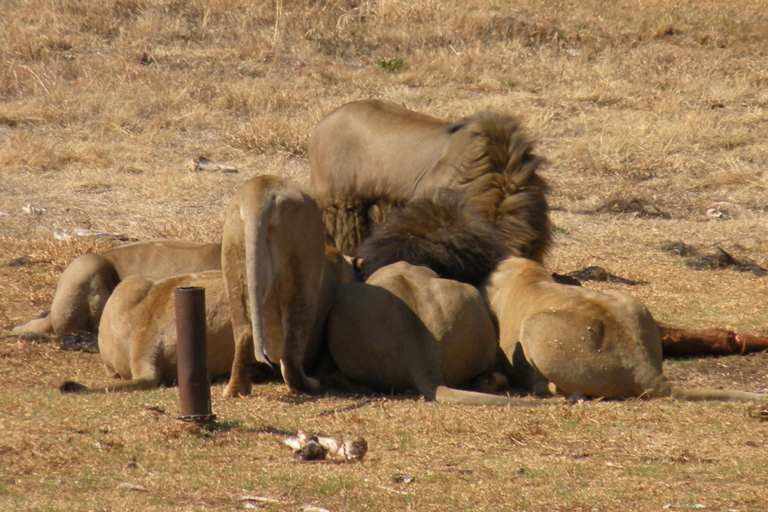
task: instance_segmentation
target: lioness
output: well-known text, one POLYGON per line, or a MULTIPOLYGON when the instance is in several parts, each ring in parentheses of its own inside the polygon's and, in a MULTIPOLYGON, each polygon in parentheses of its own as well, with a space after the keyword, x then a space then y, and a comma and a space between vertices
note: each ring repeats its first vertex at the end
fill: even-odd
POLYGON ((113 376, 128 380, 115 383, 102 388, 87 388, 74 382, 67 382, 60 388, 64 392, 104 392, 152 389, 161 384, 172 385, 177 381, 176 323, 174 290, 178 287, 205 287, 207 362, 210 380, 225 377, 230 372, 234 355, 234 341, 221 271, 209 271, 200 273, 176 276, 158 281, 136 275, 127 277, 117 286, 104 307, 99 328, 98 344, 101 357, 109 373, 113 376))
POLYGON ((337 250, 326 246, 321 214, 315 201, 296 183, 274 176, 259 176, 248 181, 237 190, 227 211, 224 227, 222 249, 222 263, 236 347, 230 380, 224 391, 224 397, 249 396, 251 389, 248 370, 254 359, 264 363, 279 364, 284 380, 292 392, 312 392, 318 388, 318 381, 306 375, 304 366, 312 363, 319 355, 326 317, 331 305, 336 284, 356 279, 353 268, 337 250))
POLYGON ((534 404, 536 402, 516 400, 507 397, 458 389, 469 385, 485 391, 495 391, 505 380, 493 371, 497 349, 495 329, 488 309, 476 288, 460 282, 438 278, 431 269, 400 262, 379 269, 365 282, 339 285, 328 320, 328 345, 331 354, 342 375, 385 391, 415 390, 431 401, 476 405, 534 404))
POLYGON ((453 191, 468 206, 490 220, 503 235, 509 254, 542 260, 551 242, 545 182, 536 172, 543 160, 533 153, 533 145, 523 133, 517 120, 509 115, 491 112, 482 112, 452 123, 409 110, 391 103, 375 100, 363 100, 342 105, 322 119, 311 134, 308 150, 313 193, 323 211, 325 225, 337 248, 350 256, 374 226, 384 221, 391 207, 397 208, 414 199, 428 198, 440 191, 453 191))
POLYGON ((13 328, 12 333, 17 335, 68 334, 80 331, 97 332, 105 303, 119 282, 129 276, 140 275, 155 279, 161 279, 181 274, 221 269, 221 245, 217 243, 207 243, 161 240, 153 240, 125 244, 99 254, 86 253, 73 260, 65 269, 59 279, 50 312, 13 328))
POLYGON ((547 381, 553 383, 559 391, 567 395, 578 393, 590 397, 604 397, 610 399, 668 397, 690 400, 712 400, 767 401, 768 395, 727 390, 700 390, 683 388, 667 381, 662 371, 662 347, 658 326, 645 306, 629 295, 616 291, 604 293, 575 286, 557 284, 546 270, 536 262, 521 258, 510 258, 501 262, 489 278, 484 291, 498 322, 501 348, 512 363, 514 372, 525 373, 528 369, 518 356, 520 350, 533 371, 527 385, 532 389, 544 389, 547 381))

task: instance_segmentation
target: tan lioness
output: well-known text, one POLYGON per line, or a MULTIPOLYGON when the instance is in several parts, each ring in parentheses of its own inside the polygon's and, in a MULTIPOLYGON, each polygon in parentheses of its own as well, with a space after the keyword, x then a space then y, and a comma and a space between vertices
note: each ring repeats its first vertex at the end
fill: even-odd
POLYGON ((129 276, 140 275, 154 279, 161 279, 177 275, 208 270, 217 270, 221 268, 221 244, 163 240, 151 240, 122 245, 99 254, 86 253, 73 260, 65 269, 59 279, 50 312, 13 328, 12 333, 18 335, 38 335, 49 334, 64 335, 83 331, 93 333, 97 331, 105 303, 119 282, 129 276))
POLYGON ((209 271, 200 273, 177 276, 158 281, 141 276, 129 276, 117 286, 104 307, 99 328, 98 346, 101 357, 110 375, 125 380, 100 388, 87 388, 74 382, 67 382, 60 389, 65 392, 107 392, 151 389, 161 385, 173 385, 177 379, 177 368, 175 298, 175 288, 197 286, 205 288, 207 361, 209 375, 212 380, 224 377, 230 372, 234 354, 234 342, 223 280, 221 271, 209 271))
POLYGON ((516 400, 507 397, 458 389, 469 386, 486 391, 494 391, 505 383, 504 378, 493 372, 497 348, 495 329, 488 309, 476 288, 456 281, 438 278, 436 273, 425 267, 399 262, 384 267, 373 273, 366 283, 352 283, 339 286, 328 320, 328 346, 335 363, 344 376, 384 391, 417 391, 430 401, 475 405, 532 405, 537 402, 516 400))
POLYGON ((516 355, 520 350, 533 371, 528 385, 532 389, 545 389, 547 381, 553 383, 560 392, 569 395, 576 393, 589 397, 603 397, 611 399, 669 397, 690 400, 726 400, 762 402, 768 400, 766 395, 736 391, 686 389, 669 382, 662 373, 662 346, 658 326, 645 306, 629 295, 616 291, 603 293, 576 286, 557 284, 541 264, 521 258, 510 258, 501 262, 491 275, 484 290, 499 325, 501 348, 513 364, 513 372, 524 373, 528 370, 516 355))
POLYGON ((354 270, 339 252, 331 248, 326 251, 324 230, 319 209, 314 200, 296 183, 274 176, 259 176, 248 181, 237 190, 227 212, 223 231, 222 264, 229 303, 236 348, 230 380, 223 394, 230 397, 249 395, 251 390, 248 369, 254 360, 266 363, 279 364, 284 380, 292 392, 314 392, 320 383, 306 375, 305 368, 319 356, 326 318, 337 283, 355 280, 354 270))

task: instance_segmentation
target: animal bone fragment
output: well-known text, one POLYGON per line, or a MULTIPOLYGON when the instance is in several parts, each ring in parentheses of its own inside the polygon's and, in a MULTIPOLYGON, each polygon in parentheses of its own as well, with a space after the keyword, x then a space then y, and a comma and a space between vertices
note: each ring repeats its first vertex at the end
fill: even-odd
POLYGON ((47 211, 47 208, 41 207, 36 207, 30 204, 23 207, 22 206, 22 211, 30 215, 41 215, 47 211))
POLYGON ((354 440, 337 440, 333 438, 308 433, 304 431, 299 431, 296 436, 286 438, 283 442, 294 450, 293 456, 295 460, 303 461, 314 460, 324 460, 329 459, 344 462, 358 460, 362 460, 367 452, 367 443, 364 438, 360 437, 354 440))
POLYGON ((189 165, 189 170, 192 172, 212 172, 233 173, 237 173, 238 171, 236 167, 214 163, 204 156, 197 157, 199 158, 192 159, 189 165))

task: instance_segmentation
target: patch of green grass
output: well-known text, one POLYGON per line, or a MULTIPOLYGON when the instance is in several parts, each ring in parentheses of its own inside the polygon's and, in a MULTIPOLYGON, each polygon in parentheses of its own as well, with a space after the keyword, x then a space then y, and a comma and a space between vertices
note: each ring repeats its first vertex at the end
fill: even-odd
POLYGON ((378 66, 387 71, 391 72, 400 70, 404 66, 405 62, 404 59, 397 57, 393 57, 391 58, 383 58, 378 62, 378 66))

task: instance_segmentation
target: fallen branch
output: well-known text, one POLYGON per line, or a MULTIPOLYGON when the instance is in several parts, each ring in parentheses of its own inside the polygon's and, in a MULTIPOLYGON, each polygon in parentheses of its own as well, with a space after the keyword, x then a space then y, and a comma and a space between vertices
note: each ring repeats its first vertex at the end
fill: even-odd
POLYGON ((768 350, 768 336, 758 336, 738 334, 724 329, 693 329, 677 327, 666 324, 659 323, 664 358, 673 357, 704 355, 740 355, 768 350))

